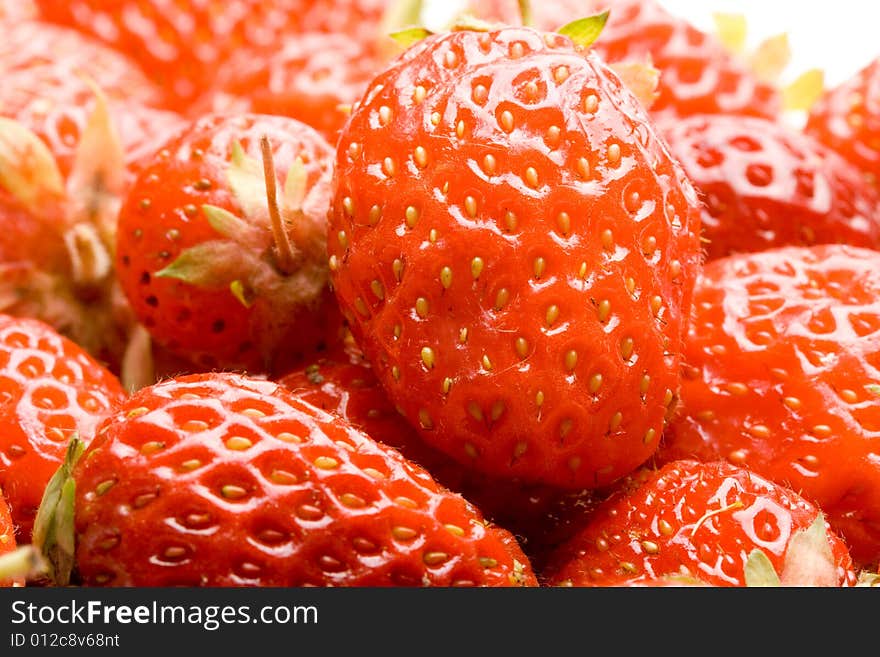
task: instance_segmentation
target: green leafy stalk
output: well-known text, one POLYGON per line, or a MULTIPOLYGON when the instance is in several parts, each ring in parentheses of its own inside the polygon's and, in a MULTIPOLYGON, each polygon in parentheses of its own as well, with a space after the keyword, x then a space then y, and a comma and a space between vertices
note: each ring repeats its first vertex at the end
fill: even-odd
POLYGON ((74 514, 74 502, 76 487, 72 474, 73 469, 84 451, 85 443, 75 435, 69 443, 64 461, 50 480, 44 493, 34 524, 32 543, 46 561, 47 574, 56 586, 65 586, 69 584, 74 565, 75 549, 74 514))
POLYGON ((219 289, 227 286, 233 279, 231 263, 241 262, 243 247, 232 241, 214 240, 196 245, 181 252, 175 260, 153 275, 164 278, 173 278, 198 287, 219 289))
POLYGON ((786 552, 781 575, 775 570, 770 560, 763 551, 756 549, 750 553, 745 566, 745 582, 747 587, 837 586, 836 565, 827 533, 824 515, 820 513, 809 527, 793 533, 786 552))
POLYGON ((278 201, 276 176, 272 151, 268 136, 263 135, 260 140, 260 144, 263 161, 263 168, 265 183, 265 190, 271 223, 271 227, 276 249, 276 256, 278 267, 283 274, 290 274, 295 271, 297 262, 297 254, 290 240, 280 209, 278 201))
POLYGON ((744 568, 745 583, 747 587, 778 587, 781 585, 779 577, 773 565, 765 553, 759 549, 754 549, 750 553, 744 568))
POLYGON ((588 48, 595 42, 602 32, 610 14, 609 9, 599 14, 579 19, 569 23, 559 28, 557 32, 571 39, 575 44, 584 48, 588 48))
POLYGON ((247 223, 232 213, 222 208, 213 205, 203 204, 202 209, 211 227, 223 236, 231 239, 235 239, 242 235, 246 234, 248 228, 247 223))
POLYGON ((388 35, 402 47, 407 48, 432 35, 434 33, 423 27, 412 27, 401 30, 392 32, 388 35))

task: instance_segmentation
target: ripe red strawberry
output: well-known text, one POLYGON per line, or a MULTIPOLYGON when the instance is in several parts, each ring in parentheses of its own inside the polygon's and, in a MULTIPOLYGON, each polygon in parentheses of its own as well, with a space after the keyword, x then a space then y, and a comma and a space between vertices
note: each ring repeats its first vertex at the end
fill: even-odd
POLYGON ((880 57, 865 66, 849 79, 825 92, 812 107, 808 115, 805 131, 855 164, 871 184, 877 186, 880 178, 880 57))
POLYGON ((38 320, 0 315, 0 484, 10 508, 19 542, 30 543, 33 520, 47 483, 63 459, 67 444, 74 433, 86 442, 90 440, 98 423, 125 396, 116 377, 75 344, 38 320))
POLYGON ((328 246, 333 287, 354 333, 387 393, 425 440, 471 468, 494 476, 572 488, 600 486, 622 476, 646 460, 656 448, 665 415, 676 394, 678 348, 699 255, 697 198, 638 101, 596 55, 563 36, 518 27, 483 33, 468 30, 432 35, 410 48, 374 81, 349 119, 339 142, 328 246))
MULTIPOLYGON (((136 63, 125 54, 116 51, 73 29, 45 22, 24 20, 4 23, 4 38, 0 44, 0 70, 4 76, 2 113, 7 116, 15 117, 32 102, 35 95, 41 95, 55 102, 62 101, 66 105, 83 105, 92 102, 95 92, 89 81, 98 86, 108 99, 156 107, 162 100, 162 91, 145 76, 136 63)), ((45 112, 51 112, 51 105, 45 112)))
POLYGON ((463 496, 478 507, 485 517, 513 532, 520 538, 524 549, 530 556, 560 538, 569 528, 565 525, 581 513, 581 507, 591 499, 591 491, 569 492, 550 487, 488 477, 467 468, 450 457, 426 444, 393 406, 362 353, 355 345, 349 344, 344 352, 321 358, 280 378, 279 382, 300 399, 342 418, 359 428, 376 440, 396 449, 411 461, 425 468, 438 483, 463 496))
MULTIPOLYGON (((69 135, 78 134, 72 154, 65 143, 58 158, 39 135, 20 122, 0 117, 0 219, 5 227, 0 238, 0 312, 43 320, 115 369, 119 366, 132 329, 133 318, 115 279, 111 254, 114 247, 117 215, 129 174, 125 166, 126 154, 119 142, 107 103, 99 98, 88 115, 81 107, 71 107, 64 114, 82 119, 82 129, 65 121, 56 125, 57 113, 36 127, 43 135, 59 135, 53 128, 65 124, 69 135), (61 173, 68 158, 69 174, 61 173)), ((131 153, 129 172, 134 172, 144 151, 144 146, 131 153)), ((45 105, 43 99, 37 99, 33 106, 45 105)), ((128 125, 138 114, 130 112, 128 125)))
POLYGON ((136 315, 158 344, 204 368, 243 368, 260 372, 286 367, 332 335, 339 326, 338 310, 327 285, 326 224, 333 150, 315 130, 291 118, 255 114, 205 115, 165 142, 134 183, 120 212, 116 255, 118 276, 136 315), (268 153, 261 153, 263 136, 267 139, 268 153), (267 194, 267 182, 278 189, 267 194))
POLYGON ((265 57, 257 57, 247 50, 234 55, 219 68, 216 81, 205 102, 211 112, 251 112, 289 116, 309 125, 319 131, 331 144, 335 144, 347 116, 346 108, 358 101, 365 88, 382 66, 381 58, 345 33, 304 33, 287 41, 275 52, 265 57))
POLYGON ((656 0, 558 0, 554 2, 532 2, 532 22, 539 29, 554 30, 578 17, 608 9, 611 15, 594 47, 607 62, 644 61, 647 57, 660 72, 658 96, 651 108, 652 115, 685 116, 706 113, 716 113, 761 116, 773 119, 779 115, 782 105, 780 92, 775 86, 761 81, 745 63, 729 52, 714 35, 698 29, 687 20, 672 13, 656 0))
POLYGON ((131 317, 113 277, 111 253, 115 242, 116 217, 127 182, 156 138, 182 120, 176 115, 140 104, 158 98, 158 91, 127 58, 70 29, 25 20, 9 25, 0 48, 0 75, 4 80, 0 95, 0 133, 0 217, 6 230, 0 240, 0 311, 43 319, 98 357, 117 368, 128 340, 131 317))
POLYGON ((96 110, 96 86, 107 101, 116 137, 122 147, 126 164, 135 168, 139 158, 162 137, 178 127, 182 121, 180 115, 156 108, 161 100, 161 89, 148 80, 131 59, 72 29, 37 21, 19 21, 6 26, 0 49, 0 71, 5 83, 0 89, 0 114, 20 122, 39 135, 54 155, 60 171, 66 178, 74 167, 81 138, 87 130, 90 117, 96 110))
POLYGON ((709 262, 697 284, 691 330, 684 346, 680 411, 669 427, 656 458, 661 462, 680 458, 725 459, 800 492, 823 510, 835 531, 844 537, 857 564, 871 564, 880 561, 880 464, 874 456, 880 451, 880 252, 837 245, 790 247, 709 262))
POLYGON ((494 586, 537 585, 527 560, 511 534, 484 521, 482 515, 461 497, 437 486, 427 472, 342 420, 296 398, 278 384, 230 373, 205 373, 167 380, 139 390, 104 425, 71 472, 76 486, 75 509, 56 508, 59 514, 74 513, 76 571, 82 585, 141 586, 322 586, 461 585, 494 586))
POLYGON ((135 58, 147 74, 165 90, 169 107, 186 113, 193 100, 211 87, 217 67, 236 52, 249 48, 255 57, 262 51, 273 51, 287 40, 307 31, 337 32, 349 35, 353 40, 376 39, 386 6, 385 0, 279 0, 269 3, 262 0, 227 0, 222 3, 204 0, 36 0, 41 16, 46 20, 74 27, 135 58))
POLYGON ((716 114, 661 121, 659 125, 670 146, 704 201, 701 223, 708 258, 712 259, 738 252, 752 252, 780 246, 843 243, 880 249, 880 209, 877 192, 866 184, 856 168, 812 138, 782 123, 760 118, 716 114))
MULTIPOLYGON (((18 121, 39 136, 49 148, 63 177, 68 178, 77 166, 77 159, 109 160, 110 164, 102 168, 98 163, 89 165, 107 179, 103 186, 113 187, 112 175, 105 170, 108 166, 119 167, 114 149, 121 149, 124 163, 135 170, 139 160, 163 137, 181 125, 180 115, 155 108, 161 97, 161 90, 145 77, 134 62, 127 57, 72 29, 36 21, 21 21, 8 25, 0 49, 0 71, 5 83, 0 89, 0 115, 18 121), (99 93, 106 102, 114 144, 101 144, 100 153, 80 153, 81 140, 87 135, 98 105, 97 97, 99 93)), ((79 162, 81 176, 84 162, 79 162)))
POLYGON ((673 576, 692 577, 713 586, 779 585, 792 586, 854 586, 857 577, 846 544, 828 526, 820 510, 797 493, 747 470, 725 462, 672 461, 659 470, 643 470, 622 484, 593 511, 588 522, 577 535, 556 551, 542 576, 550 586, 625 586, 673 576))
POLYGON ((652 577, 636 581, 626 581, 619 584, 620 586, 633 587, 671 588, 682 587, 692 588, 693 587, 710 587, 715 585, 707 584, 698 578, 680 575, 668 575, 670 576, 652 577))

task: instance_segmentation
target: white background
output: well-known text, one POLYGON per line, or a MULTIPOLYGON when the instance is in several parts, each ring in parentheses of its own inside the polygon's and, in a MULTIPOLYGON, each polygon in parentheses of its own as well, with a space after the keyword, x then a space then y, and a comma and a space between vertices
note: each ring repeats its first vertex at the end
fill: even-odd
POLYGON ((712 13, 716 11, 738 13, 746 16, 751 34, 750 45, 754 45, 763 38, 787 31, 792 52, 792 61, 784 77, 791 78, 810 68, 824 69, 826 85, 831 86, 849 77, 880 54, 880 0, 806 0, 660 0, 670 11, 687 18, 698 27, 713 29, 712 13))
MULTIPOLYGON (((792 52, 792 61, 782 80, 790 80, 811 67, 824 69, 826 86, 831 86, 847 78, 880 54, 880 0, 661 0, 662 4, 674 13, 688 19, 695 25, 706 30, 713 30, 712 13, 718 11, 744 14, 749 22, 749 45, 755 46, 763 38, 787 31, 792 52)), ((453 15, 466 5, 466 0, 426 0, 425 25, 438 28, 444 24, 443 17, 453 15)), ((531 0, 535 2, 550 2, 553 0, 531 0)))

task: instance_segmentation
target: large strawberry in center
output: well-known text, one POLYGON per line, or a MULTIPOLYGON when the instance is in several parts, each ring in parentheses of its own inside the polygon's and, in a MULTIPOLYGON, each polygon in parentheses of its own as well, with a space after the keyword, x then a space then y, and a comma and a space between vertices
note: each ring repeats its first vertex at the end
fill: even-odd
POLYGON ((359 341, 391 399, 428 442, 471 467, 493 475, 569 487, 599 486, 631 471, 653 453, 678 387, 678 351, 699 253, 697 200, 692 188, 658 136, 643 106, 599 58, 571 38, 584 30, 543 33, 524 27, 490 31, 460 30, 428 36, 412 46, 375 79, 348 120, 339 142, 328 246, 333 287, 359 341))

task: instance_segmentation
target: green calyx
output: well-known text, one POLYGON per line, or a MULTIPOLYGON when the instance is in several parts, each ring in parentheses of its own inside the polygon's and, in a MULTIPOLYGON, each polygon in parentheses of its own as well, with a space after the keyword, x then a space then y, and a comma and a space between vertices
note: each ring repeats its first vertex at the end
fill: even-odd
POLYGON ((745 581, 747 587, 777 587, 781 586, 780 579, 768 557, 764 552, 758 549, 754 549, 750 553, 745 566, 745 581))
POLYGON ((0 187, 12 195, 21 205, 34 214, 39 215, 42 206, 49 199, 63 199, 66 193, 63 177, 50 150, 38 136, 16 121, 0 117, 0 187))
MULTIPOLYGON (((606 10, 598 14, 575 20, 557 29, 556 32, 569 38, 579 47, 588 48, 597 40, 604 28, 610 15, 610 11, 606 10)), ((421 26, 412 26, 389 32, 389 36, 400 46, 407 48, 434 34, 431 30, 421 26)), ((501 25, 491 23, 465 13, 456 18, 450 29, 454 31, 462 31, 466 30, 484 32, 501 27, 501 25)), ((526 27, 533 27, 533 18, 530 1, 526 0, 519 0, 518 4, 522 25, 526 27)))
POLYGON ((827 533, 824 515, 820 513, 809 527, 793 534, 787 548, 781 574, 777 573, 768 557, 763 551, 756 549, 751 552, 745 565, 745 582, 747 587, 784 587, 819 586, 830 587, 837 586, 837 573, 833 554, 827 533))
POLYGON ((859 574, 856 586, 859 587, 880 587, 880 573, 868 571, 863 571, 859 574))
POLYGON ((76 484, 72 474, 74 468, 85 448, 85 443, 75 435, 70 442, 63 462, 50 480, 46 488, 35 520, 32 541, 33 546, 39 551, 46 563, 46 575, 57 586, 69 585, 75 561, 74 501, 76 489, 76 484))
POLYGON ((569 23, 557 29, 556 32, 571 39, 576 45, 584 48, 588 48, 597 40, 605 26, 610 14, 609 9, 599 14, 579 19, 569 23))
POLYGON ((290 168, 279 197, 277 198, 273 164, 260 162, 246 154, 240 142, 232 143, 230 163, 225 172, 228 184, 241 210, 241 216, 218 206, 206 204, 201 207, 204 216, 219 238, 197 244, 181 252, 176 259, 155 274, 159 277, 176 279, 201 288, 226 289, 245 307, 251 306, 257 293, 255 281, 267 279, 266 272, 275 267, 280 277, 295 270, 299 254, 288 233, 303 222, 302 210, 307 194, 307 172, 301 159, 297 158, 290 168), (266 253, 274 253, 274 259, 266 259, 266 253))
POLYGON ((423 27, 412 27, 390 33, 389 36, 402 47, 407 48, 434 34, 433 32, 423 27))

